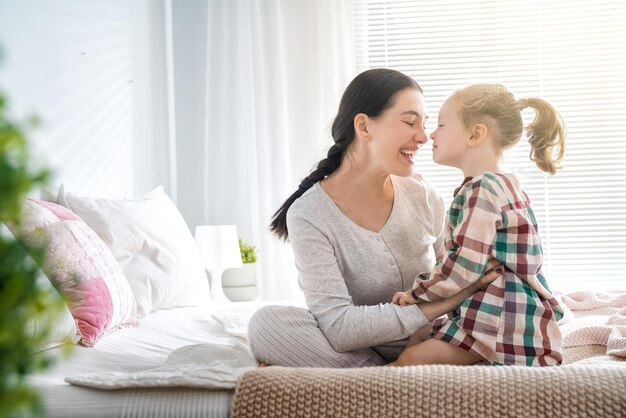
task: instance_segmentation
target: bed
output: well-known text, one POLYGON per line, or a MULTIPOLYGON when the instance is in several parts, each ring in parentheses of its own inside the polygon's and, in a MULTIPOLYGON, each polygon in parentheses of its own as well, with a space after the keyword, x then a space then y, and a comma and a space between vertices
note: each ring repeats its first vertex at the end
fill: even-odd
POLYGON ((35 199, 26 201, 26 223, 18 233, 33 239, 46 235, 51 255, 44 268, 44 282, 58 290, 68 301, 48 344, 37 348, 37 356, 53 356, 57 361, 51 368, 30 376, 29 381, 41 394, 46 417, 281 417, 354 416, 379 417, 404 415, 421 416, 624 416, 626 406, 626 290, 604 293, 582 292, 561 296, 569 311, 561 324, 565 340, 565 366, 544 368, 472 366, 418 366, 401 368, 321 369, 269 367, 258 369, 247 344, 247 323, 255 310, 272 302, 217 303, 211 300, 207 278, 191 234, 178 211, 160 188, 136 200, 96 199, 72 195, 61 188, 53 202, 35 199), (75 343, 67 357, 61 344, 69 338, 75 343))
MULTIPOLYGON (((626 297, 626 291, 612 294, 579 293, 565 297, 596 298, 605 295, 604 306, 585 310, 574 310, 569 320, 562 325, 566 344, 564 366, 548 368, 469 366, 418 366, 398 368, 326 369, 270 367, 258 368, 250 356, 247 362, 240 362, 228 388, 218 388, 210 379, 182 380, 171 369, 146 383, 142 372, 159 369, 177 348, 198 346, 217 351, 245 345, 247 323, 254 311, 267 302, 242 302, 161 310, 141 319, 138 327, 116 330, 91 348, 76 346, 70 358, 61 358, 54 368, 32 377, 32 383, 42 391, 48 417, 331 417, 393 417, 410 412, 410 416, 585 416, 622 417, 626 408, 626 349, 624 329, 608 323, 621 319, 626 309, 610 305, 621 305, 626 297), (65 380, 71 376, 84 378, 72 386, 65 380)), ((212 369, 196 361, 196 370, 212 369)))

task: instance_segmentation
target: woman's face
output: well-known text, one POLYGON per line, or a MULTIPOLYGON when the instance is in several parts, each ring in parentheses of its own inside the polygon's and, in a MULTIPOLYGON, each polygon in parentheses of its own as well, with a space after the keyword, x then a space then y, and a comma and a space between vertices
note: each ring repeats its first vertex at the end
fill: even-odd
POLYGON ((457 101, 453 98, 448 98, 441 107, 438 116, 437 128, 432 132, 430 136, 433 141, 432 151, 433 153, 433 161, 438 164, 461 168, 466 148, 466 140, 472 135, 465 126, 460 116, 457 101))
POLYGON ((386 173, 401 176, 408 176, 412 174, 413 159, 419 149, 428 139, 424 126, 427 119, 425 102, 422 94, 417 89, 406 89, 399 91, 396 95, 394 104, 377 118, 371 121, 371 154, 373 163, 386 173))

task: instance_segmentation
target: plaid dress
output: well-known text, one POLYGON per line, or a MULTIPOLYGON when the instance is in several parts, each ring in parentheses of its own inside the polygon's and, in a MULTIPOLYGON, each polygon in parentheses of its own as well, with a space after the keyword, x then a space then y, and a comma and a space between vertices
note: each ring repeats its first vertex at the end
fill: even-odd
POLYGON ((505 274, 466 300, 446 318, 436 320, 431 337, 448 342, 476 354, 492 364, 538 366, 559 365, 562 360, 562 338, 557 322, 563 315, 563 309, 550 291, 542 272, 542 249, 535 218, 528 197, 513 175, 487 172, 466 182, 459 188, 447 215, 446 250, 444 257, 430 272, 419 274, 413 286, 413 296, 430 302, 448 297, 476 281, 486 271, 489 258, 494 257, 505 265, 505 274))

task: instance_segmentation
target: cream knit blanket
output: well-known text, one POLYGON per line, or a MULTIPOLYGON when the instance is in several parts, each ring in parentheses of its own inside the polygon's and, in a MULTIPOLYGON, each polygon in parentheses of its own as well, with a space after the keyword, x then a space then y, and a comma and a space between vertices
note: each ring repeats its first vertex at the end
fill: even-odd
POLYGON ((562 416, 573 417, 623 417, 626 413, 626 291, 601 293, 577 292, 561 297, 563 303, 572 311, 567 313, 561 324, 564 340, 564 365, 560 367, 534 368, 518 366, 459 366, 441 365, 392 368, 381 367, 357 369, 324 369, 271 367, 258 369, 244 374, 238 382, 233 403, 232 418, 253 417, 390 417, 546 417, 562 416))
POLYGON ((519 366, 458 366, 440 365, 391 368, 383 367, 355 369, 325 369, 273 367, 263 368, 244 374, 238 384, 233 402, 232 418, 253 417, 370 417, 374 418, 429 417, 623 417, 626 410, 626 367, 605 365, 534 368, 519 366))

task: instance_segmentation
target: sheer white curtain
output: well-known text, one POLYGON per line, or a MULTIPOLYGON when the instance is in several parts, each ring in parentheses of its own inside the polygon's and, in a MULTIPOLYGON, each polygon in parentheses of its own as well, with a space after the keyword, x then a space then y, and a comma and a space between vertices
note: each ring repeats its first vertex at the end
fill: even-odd
MULTIPOLYGON (((290 247, 270 235, 268 228, 272 214, 297 187, 300 181, 323 156, 330 143, 330 126, 342 91, 355 74, 354 51, 352 36, 353 5, 351 1, 255 0, 220 1, 208 1, 206 116, 204 147, 203 197, 197 199, 203 206, 203 222, 207 224, 237 224, 240 237, 258 246, 260 252, 259 272, 261 294, 264 299, 292 299, 301 297, 290 247)), ((182 185, 178 193, 187 193, 182 185)))

